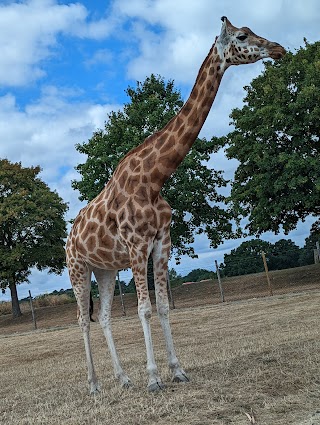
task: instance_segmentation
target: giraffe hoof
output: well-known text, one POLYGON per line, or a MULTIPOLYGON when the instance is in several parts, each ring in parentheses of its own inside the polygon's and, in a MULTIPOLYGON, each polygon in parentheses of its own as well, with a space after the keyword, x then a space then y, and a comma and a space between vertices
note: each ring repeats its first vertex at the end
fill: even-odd
POLYGON ((96 396, 100 394, 100 390, 99 386, 94 387, 96 388, 91 388, 90 391, 90 395, 92 396, 96 396))
POLYGON ((148 385, 147 390, 148 388, 148 392, 152 393, 156 393, 164 389, 165 389, 165 385, 160 382, 155 382, 153 383, 148 385))
POLYGON ((133 385, 133 384, 129 378, 126 380, 121 381, 121 387, 124 389, 129 389, 134 386, 133 385))
POLYGON ((172 379, 172 382, 178 383, 185 382, 183 383, 190 382, 190 380, 186 374, 185 372, 180 372, 180 373, 175 375, 172 379))
POLYGON ((126 389, 132 387, 133 385, 130 379, 126 374, 122 372, 122 373, 117 374, 115 375, 117 380, 120 382, 121 387, 126 389))

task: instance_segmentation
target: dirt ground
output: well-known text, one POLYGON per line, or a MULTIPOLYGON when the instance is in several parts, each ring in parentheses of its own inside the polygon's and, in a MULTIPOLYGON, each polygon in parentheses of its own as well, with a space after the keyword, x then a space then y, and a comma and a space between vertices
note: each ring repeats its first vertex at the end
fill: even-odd
POLYGON ((303 293, 279 295, 270 297, 189 308, 181 308, 171 311, 171 321, 177 353, 181 362, 191 379, 189 384, 172 384, 167 366, 163 337, 157 318, 152 317, 152 328, 156 359, 166 389, 158 394, 149 394, 146 390, 147 378, 145 349, 141 327, 137 316, 117 317, 113 320, 115 341, 125 369, 134 383, 134 388, 130 390, 121 389, 113 376, 111 362, 100 326, 96 323, 92 324, 93 355, 101 386, 101 393, 96 397, 89 396, 86 378, 86 368, 83 342, 78 326, 74 323, 55 328, 10 334, 0 336, 0 423, 15 425, 39 424, 54 425, 66 424, 169 425, 250 424, 249 417, 255 417, 255 424, 278 425, 315 425, 320 423, 320 382, 319 378, 320 346, 319 290, 310 290, 303 293))
POLYGON ((14 323, 9 315, 0 317, 0 423, 14 425, 44 424, 49 425, 71 424, 164 425, 258 424, 271 425, 320 425, 320 419, 320 318, 319 313, 320 295, 318 267, 294 269, 294 273, 288 272, 275 273, 272 277, 274 296, 269 296, 266 282, 258 274, 245 281, 224 282, 226 302, 221 304, 216 282, 204 282, 174 289, 175 309, 170 312, 173 334, 178 357, 192 380, 187 384, 171 383, 167 365, 163 336, 156 314, 152 319, 152 331, 156 360, 166 389, 158 394, 149 394, 146 390, 147 381, 145 348, 141 326, 136 313, 136 296, 125 296, 127 316, 123 318, 119 299, 115 300, 113 326, 116 345, 124 367, 134 384, 134 389, 122 390, 114 378, 106 343, 98 323, 92 323, 91 334, 94 361, 101 386, 101 393, 96 397, 89 396, 86 378, 86 367, 83 340, 76 321, 76 306, 72 304, 37 309, 38 330, 34 331, 28 313, 14 323))

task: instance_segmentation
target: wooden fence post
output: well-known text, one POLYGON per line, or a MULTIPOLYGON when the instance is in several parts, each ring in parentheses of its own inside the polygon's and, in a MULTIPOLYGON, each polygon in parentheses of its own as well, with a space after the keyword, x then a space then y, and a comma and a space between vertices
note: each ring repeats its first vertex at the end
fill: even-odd
POLYGON ((273 292, 269 275, 268 267, 265 254, 263 251, 261 253, 263 260, 265 270, 267 279, 268 286, 269 288, 269 292, 271 296, 273 296, 273 292))
POLYGON ((224 293, 222 284, 219 270, 217 260, 215 260, 216 271, 217 275, 219 288, 221 297, 221 301, 224 302, 225 302, 224 293))
POLYGON ((120 297, 122 308, 122 315, 125 316, 126 316, 125 304, 124 303, 122 291, 120 279, 119 270, 117 274, 118 285, 120 297))
POLYGON ((29 289, 29 296, 30 304, 32 315, 32 317, 35 331, 37 328, 37 327, 35 315, 33 304, 32 295, 31 297, 31 292, 29 289))

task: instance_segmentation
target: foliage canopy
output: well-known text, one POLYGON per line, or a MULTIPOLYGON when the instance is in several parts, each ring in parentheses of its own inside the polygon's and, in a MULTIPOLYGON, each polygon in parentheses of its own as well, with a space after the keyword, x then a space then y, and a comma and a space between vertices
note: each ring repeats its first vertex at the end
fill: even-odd
POLYGON ((50 273, 61 273, 65 265, 64 240, 66 236, 66 223, 63 217, 68 207, 61 199, 56 192, 50 191, 47 185, 37 177, 40 172, 40 167, 23 168, 20 163, 11 163, 4 158, 0 163, 0 261, 1 265, 0 274, 0 284, 2 289, 9 287, 11 291, 13 307, 17 309, 16 314, 20 315, 16 291, 16 284, 27 282, 33 266, 39 270, 48 269, 50 273))
POLYGON ((294 53, 289 52, 280 60, 273 63, 266 61, 264 72, 245 88, 247 93, 244 99, 245 105, 240 109, 233 109, 231 116, 235 130, 220 140, 227 145, 227 157, 238 159, 239 165, 236 171, 232 187, 231 198, 236 216, 248 218, 247 228, 250 234, 259 235, 267 230, 277 233, 282 227, 286 233, 295 228, 298 222, 309 215, 319 216, 320 210, 320 41, 313 44, 307 43, 294 53))

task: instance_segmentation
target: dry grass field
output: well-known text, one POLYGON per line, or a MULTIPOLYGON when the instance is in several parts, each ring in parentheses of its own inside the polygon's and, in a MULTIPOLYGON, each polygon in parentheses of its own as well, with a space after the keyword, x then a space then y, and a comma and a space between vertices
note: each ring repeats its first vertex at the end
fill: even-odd
POLYGON ((98 397, 89 396, 86 379, 86 368, 83 342, 75 317, 75 305, 43 308, 38 311, 39 329, 35 331, 25 331, 31 327, 25 318, 10 325, 7 317, 0 317, 0 423, 14 425, 34 424, 57 425, 64 424, 169 425, 250 424, 249 416, 253 414, 256 424, 275 425, 320 425, 320 319, 319 314, 320 290, 309 288, 303 292, 212 305, 206 293, 207 305, 192 307, 182 306, 177 298, 178 309, 171 311, 171 322, 178 355, 191 380, 189 384, 175 384, 170 382, 162 333, 156 316, 151 319, 156 358, 166 389, 158 394, 150 394, 146 391, 147 377, 145 370, 146 358, 142 331, 136 313, 123 318, 119 312, 113 320, 115 340, 125 369, 134 383, 134 389, 122 390, 114 380, 110 359, 100 325, 92 323, 93 355, 102 390, 98 397))

